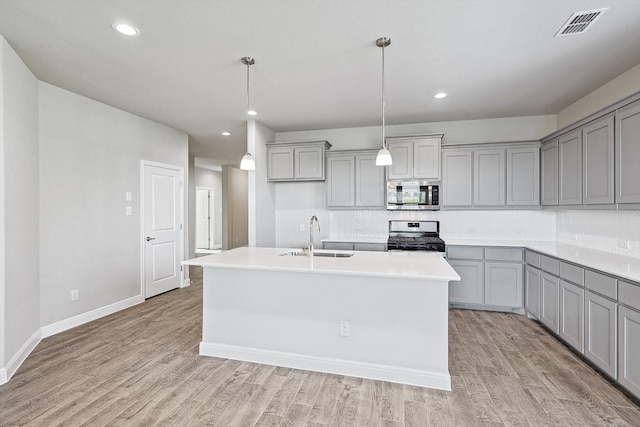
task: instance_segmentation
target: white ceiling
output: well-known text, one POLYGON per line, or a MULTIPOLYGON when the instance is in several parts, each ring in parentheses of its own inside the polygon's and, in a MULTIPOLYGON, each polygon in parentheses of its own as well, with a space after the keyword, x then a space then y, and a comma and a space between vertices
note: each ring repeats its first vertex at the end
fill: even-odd
POLYGON ((381 49, 374 45, 376 38, 387 35, 393 41, 386 51, 386 117, 389 124, 554 114, 640 62, 640 0, 93 0, 0 0, 0 32, 40 80, 184 131, 190 135, 190 151, 197 157, 213 159, 218 164, 238 164, 246 146, 246 68, 240 61, 241 56, 253 56, 257 63, 251 67, 251 104, 260 114, 255 118, 275 132, 378 125, 381 121, 381 49), (604 7, 610 8, 585 34, 558 38, 553 37, 573 12, 604 7), (131 40, 112 31, 111 24, 122 19, 139 27, 141 35, 131 40), (433 100, 432 95, 441 90, 450 94, 443 100, 433 100), (233 133, 229 138, 219 135, 224 129, 233 133))

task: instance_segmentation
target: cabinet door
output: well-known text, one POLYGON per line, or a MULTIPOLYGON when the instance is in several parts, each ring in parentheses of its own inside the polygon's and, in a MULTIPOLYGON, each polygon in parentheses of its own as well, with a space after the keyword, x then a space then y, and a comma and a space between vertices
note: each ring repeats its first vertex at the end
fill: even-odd
POLYGON ((560 282, 560 313, 559 336, 566 342, 582 353, 584 352, 583 338, 584 322, 584 317, 583 313, 584 307, 584 289, 569 283, 562 280, 560 282))
POLYGON ((488 305, 516 308, 521 308, 523 305, 523 271, 521 263, 485 262, 484 266, 485 274, 485 284, 484 282, 485 294, 484 303, 488 305))
POLYGON ((442 206, 472 206, 472 151, 468 150, 448 150, 443 152, 442 159, 442 206))
POLYGON ((306 180, 324 180, 324 152, 323 147, 319 146, 313 147, 305 147, 295 148, 295 179, 306 180))
POLYGON ((590 292, 591 291, 585 291, 585 325, 585 340, 584 355, 604 372, 614 378, 617 378, 617 357, 616 359, 617 347, 616 323, 617 317, 616 312, 617 304, 610 300, 590 292))
POLYGON ((385 204, 384 194, 385 184, 384 168, 375 165, 376 153, 372 154, 355 155, 355 205, 359 207, 382 208, 385 204))
POLYGON ((609 204, 614 203, 614 120, 613 116, 608 116, 584 127, 582 131, 583 143, 583 204, 609 204))
POLYGON ((388 169, 389 179, 413 179, 413 141, 390 141, 388 144, 388 148, 391 154, 393 163, 388 169))
POLYGON ((554 141, 544 144, 541 149, 542 162, 541 193, 541 205, 558 205, 558 140, 554 140, 554 141))
POLYGON ((294 150, 292 147, 288 148, 284 147, 284 148, 267 148, 268 162, 268 180, 292 180, 294 177, 294 150))
POLYGON ((471 261, 449 260, 449 263, 462 279, 457 282, 452 281, 449 285, 449 303, 479 304, 483 304, 484 297, 483 284, 484 277, 483 270, 483 261, 471 261))
POLYGON ((414 141, 413 170, 413 177, 416 179, 440 180, 440 158, 441 138, 428 138, 426 139, 419 139, 414 141))
POLYGON ((542 294, 541 296, 540 321, 558 335, 559 329, 559 278, 551 275, 545 272, 541 272, 541 288, 542 294))
POLYGON ((507 173, 506 184, 507 196, 506 200, 508 206, 526 206, 539 205, 540 201, 540 149, 537 147, 529 148, 513 148, 507 149, 507 173))
POLYGON ((640 102, 636 102, 629 107, 618 111, 616 118, 616 178, 615 182, 616 188, 616 203, 640 203, 640 102))
POLYGON ((505 170, 505 150, 476 150, 474 153, 474 204, 477 206, 498 206, 505 205, 505 183, 506 179, 505 170))
POLYGON ((525 285, 526 283, 525 298, 525 308, 528 314, 536 319, 540 319, 541 287, 541 271, 538 269, 531 266, 527 265, 526 270, 526 278, 525 285))
POLYGON ((618 376, 620 384, 633 393, 636 397, 640 397, 640 312, 621 306, 619 306, 619 314, 618 357, 619 365, 618 376))
POLYGON ((576 205, 582 203, 582 134, 580 130, 576 130, 560 137, 558 142, 559 156, 559 205, 576 205))
POLYGON ((354 192, 355 186, 354 182, 355 172, 354 174, 355 166, 354 156, 350 155, 343 156, 332 156, 327 158, 327 207, 350 207, 355 205, 355 197, 354 192))

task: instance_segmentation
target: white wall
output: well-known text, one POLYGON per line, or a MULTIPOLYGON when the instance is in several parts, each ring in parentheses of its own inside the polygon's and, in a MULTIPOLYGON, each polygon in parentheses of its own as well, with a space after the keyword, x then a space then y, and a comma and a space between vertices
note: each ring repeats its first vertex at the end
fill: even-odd
POLYGON ((188 170, 188 149, 187 134, 42 82, 40 86, 40 182, 41 236, 40 257, 41 323, 47 325, 136 296, 140 295, 140 161, 145 160, 178 166, 188 170), (80 298, 77 302, 70 302, 71 289, 78 289, 80 298), (133 205, 133 216, 125 216, 126 205, 133 205), (133 193, 133 202, 125 202, 125 192, 133 193))
POLYGON ((39 244, 38 114, 38 81, 2 36, 0 36, 0 238, 0 370, 7 369, 0 376, 0 384, 13 373, 31 348, 38 342, 40 322, 39 307, 39 274, 38 270, 39 244))
MULTIPOLYGON (((214 210, 213 214, 214 234, 214 241, 213 243, 215 247, 222 247, 222 173, 218 171, 195 167, 195 187, 207 187, 213 189, 213 204, 214 210)), ((195 245, 195 237, 193 241, 192 247, 195 245)))
POLYGON ((561 129, 583 119, 588 116, 619 101, 640 91, 640 63, 611 81, 575 102, 558 113, 557 118, 557 128, 561 129))
MULTIPOLYGON (((538 140, 556 130, 556 115, 458 121, 395 125, 385 127, 387 137, 440 133, 444 134, 443 145, 501 142, 530 141, 538 140)), ((362 149, 376 148, 381 146, 381 126, 368 127, 318 130, 276 133, 276 141, 280 142, 326 140, 332 144, 331 150, 362 149)))
POLYGON ((248 151, 252 153, 256 162, 256 170, 248 173, 249 185, 249 246, 272 247, 276 245, 276 211, 275 207, 276 189, 276 184, 267 180, 267 153, 265 143, 275 141, 275 133, 265 126, 255 121, 248 121, 248 151))

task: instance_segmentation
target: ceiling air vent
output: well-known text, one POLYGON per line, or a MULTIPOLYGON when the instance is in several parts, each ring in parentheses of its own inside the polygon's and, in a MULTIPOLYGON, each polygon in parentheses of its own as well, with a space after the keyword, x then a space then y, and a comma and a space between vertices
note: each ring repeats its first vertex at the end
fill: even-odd
POLYGON ((558 37, 572 35, 583 33, 589 29, 600 17, 609 8, 604 8, 602 9, 597 9, 574 13, 556 34, 555 37, 558 37))

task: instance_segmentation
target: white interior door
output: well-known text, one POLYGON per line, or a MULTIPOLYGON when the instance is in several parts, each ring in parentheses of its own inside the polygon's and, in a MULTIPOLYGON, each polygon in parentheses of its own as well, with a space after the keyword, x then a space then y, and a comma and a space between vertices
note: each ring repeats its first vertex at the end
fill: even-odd
POLYGON ((211 226, 210 222, 211 214, 210 208, 211 192, 209 189, 197 188, 196 193, 196 249, 211 249, 211 245, 210 238, 211 234, 210 230, 211 226))
POLYGON ((144 287, 145 299, 176 288, 180 287, 182 278, 181 270, 182 248, 182 169, 148 164, 143 164, 143 205, 144 287))

